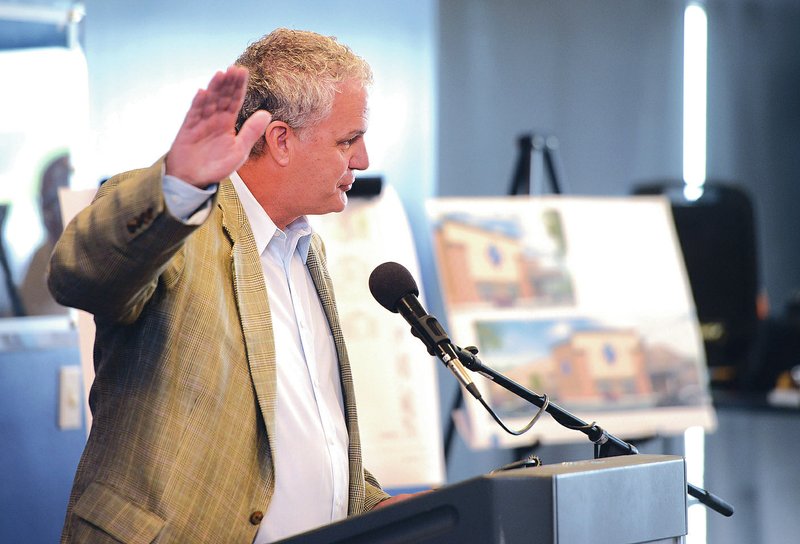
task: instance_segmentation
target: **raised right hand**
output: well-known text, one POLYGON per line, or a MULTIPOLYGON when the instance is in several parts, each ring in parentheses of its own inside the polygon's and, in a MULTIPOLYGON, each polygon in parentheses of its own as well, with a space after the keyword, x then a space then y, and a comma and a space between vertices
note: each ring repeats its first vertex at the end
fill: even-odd
POLYGON ((196 94, 166 158, 166 174, 175 176, 184 181, 201 188, 218 182, 228 176, 246 161, 253 145, 263 134, 271 119, 271 113, 260 109, 247 119, 237 135, 233 129, 245 95, 248 76, 247 68, 232 65, 224 72, 217 72, 206 89, 202 89, 196 94))

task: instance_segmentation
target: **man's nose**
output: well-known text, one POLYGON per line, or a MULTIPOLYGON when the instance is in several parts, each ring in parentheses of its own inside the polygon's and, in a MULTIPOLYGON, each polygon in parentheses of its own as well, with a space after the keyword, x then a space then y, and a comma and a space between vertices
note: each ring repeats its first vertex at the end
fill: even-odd
POLYGON ((356 170, 366 170, 369 165, 369 158, 365 143, 363 138, 361 138, 355 143, 355 148, 350 160, 350 168, 356 170))

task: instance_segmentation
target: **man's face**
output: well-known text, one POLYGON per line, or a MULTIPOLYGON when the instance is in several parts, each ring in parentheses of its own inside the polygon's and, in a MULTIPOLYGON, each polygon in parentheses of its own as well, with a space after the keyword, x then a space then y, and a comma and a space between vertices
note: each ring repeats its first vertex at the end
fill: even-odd
POLYGON ((332 111, 328 117, 315 126, 298 131, 292 158, 293 165, 296 169, 292 178, 292 191, 296 216, 343 211, 347 201, 346 193, 352 186, 356 170, 364 170, 369 166, 369 160, 363 137, 368 125, 367 92, 360 84, 350 81, 340 85, 334 100, 332 111))

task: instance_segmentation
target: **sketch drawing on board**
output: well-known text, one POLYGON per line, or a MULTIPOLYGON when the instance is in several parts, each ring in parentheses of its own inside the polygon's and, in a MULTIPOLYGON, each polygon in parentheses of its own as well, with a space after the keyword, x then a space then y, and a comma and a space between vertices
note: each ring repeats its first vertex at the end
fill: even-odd
MULTIPOLYGON (((715 423, 696 312, 667 203, 657 198, 511 197, 503 198, 443 198, 427 202, 434 250, 450 335, 459 346, 477 345, 484 363, 537 394, 546 394, 553 401, 590 421, 598 419, 615 435, 633 437, 678 433, 695 424, 711 430, 715 423)), ((473 448, 535 441, 567 441, 580 439, 580 433, 567 432, 543 418, 526 439, 508 438, 477 404, 466 402, 466 418, 459 429, 473 448)), ((531 416, 531 405, 489 381, 477 384, 494 409, 511 424, 524 425, 531 416)))
POLYGON ((450 265, 439 270, 445 299, 454 309, 486 306, 505 307, 513 306, 522 307, 569 305, 574 304, 574 293, 571 278, 565 264, 566 245, 559 212, 553 209, 544 209, 541 214, 541 220, 523 223, 514 217, 485 217, 459 213, 454 213, 441 216, 434 225, 434 244, 441 262, 446 262, 450 265))

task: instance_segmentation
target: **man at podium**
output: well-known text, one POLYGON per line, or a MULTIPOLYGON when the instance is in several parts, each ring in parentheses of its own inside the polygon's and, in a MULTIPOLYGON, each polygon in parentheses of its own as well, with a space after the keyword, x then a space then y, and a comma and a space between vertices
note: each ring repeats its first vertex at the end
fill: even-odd
POLYGON ((47 282, 57 302, 93 313, 97 332, 93 358, 96 372, 90 395, 93 423, 69 501, 61 542, 270 542, 392 502, 362 464, 352 378, 321 241, 304 216, 342 211, 356 171, 366 169, 369 161, 363 137, 368 125, 367 92, 372 76, 369 64, 335 39, 308 32, 279 29, 250 45, 236 62, 197 93, 168 153, 150 167, 117 175, 102 185, 93 203, 68 224, 53 253, 47 282))

